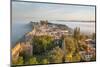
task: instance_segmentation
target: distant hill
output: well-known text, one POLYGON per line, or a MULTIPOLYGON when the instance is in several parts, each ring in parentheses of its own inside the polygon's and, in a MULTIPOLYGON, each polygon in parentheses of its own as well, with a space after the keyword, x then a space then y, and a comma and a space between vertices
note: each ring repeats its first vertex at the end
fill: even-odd
POLYGON ((89 20, 84 21, 86 20, 55 20, 58 21, 69 22, 96 22, 94 20, 88 21, 89 20))

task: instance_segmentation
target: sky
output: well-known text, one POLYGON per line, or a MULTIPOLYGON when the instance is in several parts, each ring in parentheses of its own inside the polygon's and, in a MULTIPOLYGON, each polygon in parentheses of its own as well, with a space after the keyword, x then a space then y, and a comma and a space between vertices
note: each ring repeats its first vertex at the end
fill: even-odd
POLYGON ((52 4, 44 3, 40 3, 32 2, 34 3, 28 2, 14 2, 16 1, 12 2, 12 20, 18 20, 25 19, 37 21, 38 20, 78 20, 91 21, 95 21, 95 7, 93 6, 83 6, 75 5, 71 5, 65 4, 67 5, 61 4, 52 4))

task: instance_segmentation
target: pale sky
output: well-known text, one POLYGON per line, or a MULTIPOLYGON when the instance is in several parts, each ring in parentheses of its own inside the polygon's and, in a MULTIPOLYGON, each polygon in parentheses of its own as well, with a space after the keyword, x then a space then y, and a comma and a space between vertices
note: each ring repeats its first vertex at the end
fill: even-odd
POLYGON ((73 5, 69 5, 55 4, 40 3, 21 2, 13 2, 12 5, 12 20, 24 19, 28 19, 41 20, 82 20, 86 21, 84 20, 88 21, 86 20, 91 21, 95 21, 95 7, 93 6, 85 6, 73 5))

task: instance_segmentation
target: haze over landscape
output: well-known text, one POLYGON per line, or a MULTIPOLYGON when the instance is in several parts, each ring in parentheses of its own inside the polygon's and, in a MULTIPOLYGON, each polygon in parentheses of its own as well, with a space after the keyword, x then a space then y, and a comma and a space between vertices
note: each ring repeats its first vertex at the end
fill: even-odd
POLYGON ((76 20, 91 21, 95 21, 95 7, 93 6, 85 6, 71 5, 66 5, 60 4, 62 5, 56 4, 51 4, 53 5, 46 3, 34 3, 28 2, 30 3, 24 2, 13 2, 12 5, 13 5, 12 10, 12 15, 13 19, 16 19, 14 20, 19 19, 19 20, 22 19, 26 19, 30 20, 30 19, 35 21, 40 20, 76 20))

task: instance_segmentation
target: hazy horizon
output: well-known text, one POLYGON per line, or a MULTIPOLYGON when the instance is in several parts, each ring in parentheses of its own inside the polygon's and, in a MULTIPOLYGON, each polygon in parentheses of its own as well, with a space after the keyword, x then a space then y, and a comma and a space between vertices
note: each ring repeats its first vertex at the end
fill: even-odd
POLYGON ((85 6, 73 5, 69 5, 65 4, 67 5, 57 4, 52 4, 44 3, 40 3, 32 2, 34 3, 24 2, 19 2, 13 1, 12 4, 12 20, 21 20, 23 19, 32 21, 31 20, 37 21, 38 20, 77 20, 82 21, 80 20, 85 21, 95 21, 95 6, 85 6))

